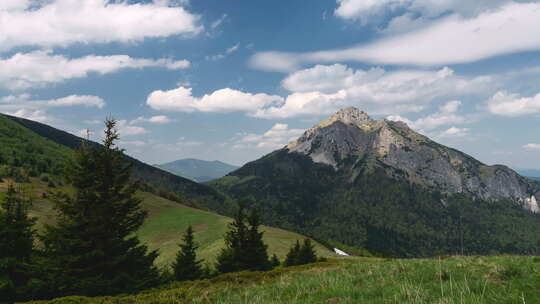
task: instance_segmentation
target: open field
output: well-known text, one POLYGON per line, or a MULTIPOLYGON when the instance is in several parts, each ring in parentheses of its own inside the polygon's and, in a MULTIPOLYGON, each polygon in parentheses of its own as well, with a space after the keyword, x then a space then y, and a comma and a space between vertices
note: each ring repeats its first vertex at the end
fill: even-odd
POLYGON ((399 260, 367 258, 358 258, 287 268, 280 268, 266 273, 256 272, 248 272, 224 275, 208 280, 172 284, 166 287, 129 296, 93 298, 70 297, 41 303, 54 304, 96 303, 107 304, 138 303, 142 304, 207 303, 233 304, 246 303, 378 303, 426 303, 453 304, 469 303, 474 304, 513 303, 519 304, 540 303, 540 258, 536 257, 505 256, 483 257, 450 257, 444 258, 399 260))

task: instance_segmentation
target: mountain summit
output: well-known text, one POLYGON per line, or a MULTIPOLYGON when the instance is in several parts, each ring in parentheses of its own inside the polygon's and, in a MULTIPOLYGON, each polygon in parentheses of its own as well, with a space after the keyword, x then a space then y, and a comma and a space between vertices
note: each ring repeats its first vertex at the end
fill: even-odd
MULTIPOLYGON (((246 165, 208 184, 234 199, 252 203, 259 209, 266 224, 293 230, 323 240, 331 240, 362 248, 385 255, 414 257, 447 254, 539 253, 540 236, 537 232, 540 228, 538 200, 540 196, 540 183, 521 176, 504 165, 489 166, 464 153, 437 143, 411 129, 404 123, 382 119, 375 120, 356 108, 345 108, 332 115, 329 119, 311 128, 290 144, 246 165)), ((231 215, 234 209, 226 203, 206 207, 231 215)))
POLYGON ((310 157, 314 162, 330 165, 337 170, 347 167, 351 170, 351 179, 354 179, 367 165, 381 167, 392 177, 434 188, 445 193, 465 193, 484 199, 511 199, 521 202, 525 207, 534 212, 540 211, 537 201, 540 196, 540 185, 521 176, 509 168, 501 165, 488 166, 466 154, 451 148, 443 146, 412 130, 405 123, 385 120, 374 120, 365 113, 353 107, 338 110, 331 118, 308 130, 297 140, 285 148, 291 153, 300 153, 310 157), (365 166, 358 167, 361 162, 365 166))

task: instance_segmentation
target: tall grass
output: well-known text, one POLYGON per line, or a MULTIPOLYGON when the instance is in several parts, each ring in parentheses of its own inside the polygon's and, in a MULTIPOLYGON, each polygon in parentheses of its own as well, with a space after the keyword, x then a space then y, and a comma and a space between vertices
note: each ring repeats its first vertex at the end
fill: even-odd
POLYGON ((533 304, 540 303, 540 258, 509 256, 496 257, 454 257, 431 259, 394 260, 373 259, 369 258, 344 260, 289 268, 282 268, 269 272, 247 272, 220 276, 211 280, 181 283, 177 283, 137 295, 92 299, 82 298, 67 298, 46 302, 50 304, 100 303, 104 304, 137 303, 141 304, 216 303, 225 304, 262 303, 369 303, 460 304, 464 303, 477 304, 507 303, 524 304, 533 304))

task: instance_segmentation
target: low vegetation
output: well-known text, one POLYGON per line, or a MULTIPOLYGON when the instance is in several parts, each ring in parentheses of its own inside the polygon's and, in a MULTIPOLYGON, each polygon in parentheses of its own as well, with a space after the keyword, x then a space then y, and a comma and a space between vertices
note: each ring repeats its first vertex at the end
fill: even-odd
POLYGON ((540 303, 540 294, 537 289, 540 284, 540 258, 513 256, 499 256, 487 257, 474 256, 470 257, 446 257, 430 259, 396 259, 354 258, 302 266, 282 268, 267 272, 247 272, 227 274, 208 280, 174 283, 158 289, 147 291, 137 295, 95 298, 73 297, 33 303, 48 304, 113 304, 136 303, 140 304, 161 303, 173 304, 188 303, 218 303, 222 304, 253 303, 371 303, 460 304, 464 303, 477 304, 509 303, 524 304, 540 303))

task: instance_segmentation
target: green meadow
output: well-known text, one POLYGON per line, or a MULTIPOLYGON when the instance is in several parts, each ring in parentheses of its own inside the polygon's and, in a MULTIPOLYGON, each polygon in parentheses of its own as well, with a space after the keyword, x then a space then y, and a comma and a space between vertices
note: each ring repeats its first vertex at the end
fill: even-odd
POLYGON ((135 295, 95 298, 71 297, 35 303, 48 304, 119 304, 130 303, 147 304, 214 303, 218 304, 279 303, 371 303, 460 304, 464 303, 477 304, 510 303, 514 304, 540 303, 540 257, 496 256, 490 257, 474 256, 472 257, 450 257, 427 259, 402 259, 353 258, 288 268, 281 268, 268 272, 245 272, 221 275, 210 280, 176 283, 157 289, 151 290, 135 295))

